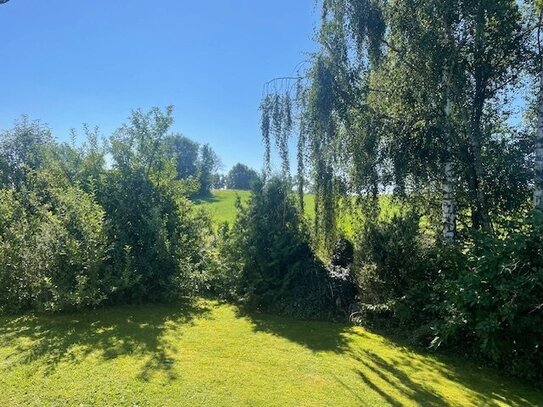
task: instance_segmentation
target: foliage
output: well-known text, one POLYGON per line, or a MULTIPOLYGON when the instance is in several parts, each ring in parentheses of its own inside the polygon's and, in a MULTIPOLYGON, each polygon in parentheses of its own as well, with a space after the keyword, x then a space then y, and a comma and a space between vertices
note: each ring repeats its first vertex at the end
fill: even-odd
POLYGON ((329 287, 329 280, 326 269, 315 256, 311 248, 306 230, 287 183, 278 178, 273 178, 264 183, 257 184, 247 206, 243 207, 239 204, 240 210, 237 219, 230 232, 230 240, 224 253, 227 257, 227 264, 229 268, 240 275, 239 293, 244 303, 251 308, 272 312, 308 317, 330 315, 336 312, 334 302, 329 287))
POLYGON ((204 284, 205 272, 210 265, 209 249, 211 225, 206 215, 195 209, 187 197, 193 190, 192 180, 179 180, 176 162, 167 149, 165 138, 172 122, 172 108, 163 112, 156 108, 148 112, 135 111, 130 118, 110 139, 107 150, 100 145, 97 132, 84 127, 89 141, 81 147, 55 143, 47 128, 25 119, 1 136, 0 150, 4 171, 3 187, 0 191, 0 280, 1 286, 0 311, 13 311, 21 309, 52 311, 93 306, 106 302, 118 303, 169 300, 199 291, 204 284), (106 154, 110 154, 110 165, 106 166, 106 154))
POLYGON ((444 244, 419 234, 419 218, 406 213, 388 220, 367 225, 358 243, 356 270, 360 285, 361 304, 355 318, 357 322, 406 329, 403 334, 418 343, 435 348, 452 348, 464 353, 476 355, 479 359, 500 367, 508 373, 535 381, 541 381, 542 375, 540 340, 541 335, 543 271, 541 252, 543 248, 541 223, 532 220, 509 223, 506 233, 502 237, 479 233, 464 239, 462 244, 444 244))
POLYGON ((52 142, 52 137, 48 128, 43 125, 38 121, 31 121, 24 115, 20 120, 16 121, 13 129, 4 131, 0 136, 0 181, 1 185, 12 187, 18 187, 25 181, 28 173, 41 167, 44 159, 43 154, 43 148, 48 144, 52 142))
POLYGON ((46 179, 37 179, 35 192, 26 192, 20 193, 7 189, 0 190, 0 262, 1 266, 0 271, 0 311, 11 311, 31 308, 47 311, 55 311, 68 308, 78 308, 97 305, 106 298, 107 288, 104 284, 102 266, 106 256, 106 242, 104 232, 104 212, 91 195, 75 187, 60 188, 53 185, 46 179))
POLYGON ((336 243, 329 262, 327 266, 332 296, 335 298, 336 305, 339 309, 346 310, 350 310, 357 300, 358 288, 357 282, 353 272, 354 250, 354 245, 347 239, 342 236, 336 243))
POLYGON ((197 272, 205 265, 203 255, 206 245, 204 239, 207 223, 193 208, 187 198, 183 196, 183 183, 178 180, 174 165, 161 152, 163 139, 172 121, 170 110, 164 114, 157 109, 145 114, 138 111, 133 113, 129 123, 121 128, 115 135, 112 141, 113 168, 103 184, 102 201, 108 217, 107 233, 113 242, 111 260, 108 264, 112 290, 112 299, 116 301, 149 301, 165 300, 177 296, 196 282, 189 282, 189 276, 197 276, 197 272))
POLYGON ((474 353, 516 375, 540 382, 543 378, 541 339, 543 335, 543 244, 541 223, 528 220, 525 224, 512 225, 504 236, 477 235, 471 243, 455 256, 461 256, 461 267, 443 269, 428 308, 437 315, 434 323, 435 335, 433 346, 454 345, 472 349, 474 353))
POLYGON ((250 190, 253 184, 257 182, 258 178, 258 174, 254 170, 243 164, 239 163, 234 165, 227 175, 227 179, 226 186, 229 189, 246 190, 250 190))
POLYGON ((177 175, 179 179, 187 179, 191 177, 197 178, 199 153, 200 147, 198 143, 180 134, 172 134, 165 138, 164 142, 167 154, 176 160, 176 165, 177 175))
POLYGON ((428 344, 432 325, 441 333, 436 343, 460 345, 493 361, 517 375, 527 365, 531 379, 542 379, 541 366, 537 361, 542 333, 533 327, 540 325, 540 291, 539 251, 518 248, 536 246, 531 223, 525 220, 533 190, 538 194, 541 169, 541 113, 526 115, 524 124, 513 115, 521 86, 532 93, 531 77, 541 78, 541 15, 538 2, 521 2, 510 0, 423 1, 325 0, 317 39, 319 47, 296 79, 296 98, 290 98, 292 86, 266 87, 261 107, 261 128, 267 151, 271 140, 281 143, 293 127, 298 127, 299 194, 308 183, 314 193, 314 245, 325 258, 331 251, 339 233, 339 203, 354 200, 362 219, 360 231, 355 231, 355 273, 360 286, 360 316, 374 316, 384 324, 399 326, 428 344), (389 219, 381 218, 379 196, 391 193, 401 204, 402 212, 389 219), (514 295, 519 297, 518 309, 512 306, 514 295), (284 125, 290 116, 296 123, 284 125), (285 100, 295 101, 290 107, 285 100))
POLYGON ((201 197, 209 196, 213 187, 214 187, 215 175, 217 171, 221 166, 221 161, 209 144, 206 144, 201 147, 200 158, 198 165, 198 174, 199 188, 197 195, 201 197))
POLYGON ((419 231, 420 217, 416 212, 407 211, 394 215, 389 219, 373 221, 368 220, 358 238, 355 263, 357 277, 359 282, 361 303, 366 305, 365 311, 369 319, 374 319, 381 314, 390 319, 395 320, 401 325, 408 325, 412 327, 415 323, 422 324, 426 322, 422 311, 428 302, 432 284, 436 277, 431 255, 430 242, 419 231))

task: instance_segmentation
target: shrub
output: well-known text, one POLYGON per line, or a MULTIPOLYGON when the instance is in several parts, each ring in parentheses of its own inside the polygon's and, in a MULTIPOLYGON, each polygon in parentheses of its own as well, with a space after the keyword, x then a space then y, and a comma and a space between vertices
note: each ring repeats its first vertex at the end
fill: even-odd
POLYGON ((121 302, 166 301, 193 292, 201 285, 207 265, 206 252, 208 245, 205 237, 210 235, 210 223, 204 215, 196 210, 186 196, 189 189, 184 181, 179 180, 175 161, 166 154, 163 141, 172 121, 170 109, 165 114, 154 108, 150 113, 134 112, 129 121, 111 139, 111 150, 113 167, 103 179, 100 189, 100 201, 106 213, 106 232, 110 245, 110 254, 106 269, 111 302, 121 302))
POLYGON ((239 294, 246 306, 263 311, 306 317, 326 316, 336 313, 326 268, 314 255, 300 214, 294 201, 287 183, 278 178, 273 178, 264 183, 257 184, 247 207, 241 208, 236 221, 231 231, 229 246, 230 253, 227 258, 227 266, 239 275, 239 294))
POLYGON ((56 144, 49 137, 49 132, 37 124, 17 126, 13 131, 0 134, 0 165, 3 171, 0 182, 4 187, 0 192, 0 311, 16 311, 24 309, 51 311, 94 306, 104 302, 122 303, 148 301, 165 301, 200 291, 207 283, 210 261, 209 250, 211 225, 209 219, 188 200, 187 196, 193 189, 191 182, 178 179, 175 160, 166 154, 163 139, 171 124, 171 108, 164 113, 156 108, 147 113, 135 111, 128 122, 110 138, 111 167, 106 169, 105 151, 98 142, 97 134, 86 129, 90 145, 82 148, 56 144))
POLYGON ((47 204, 40 203, 40 196, 32 194, 25 197, 10 190, 2 190, 0 194, 0 261, 0 284, 2 292, 0 303, 0 309, 13 311, 30 308, 48 311, 52 311, 96 305, 105 299, 105 293, 100 276, 101 266, 106 254, 106 243, 103 235, 104 217, 103 211, 90 195, 74 187, 64 189, 52 188, 43 192, 47 194, 47 204))
POLYGON ((338 310, 349 311, 350 306, 355 303, 358 290, 352 267, 354 259, 354 245, 347 239, 341 236, 337 241, 333 249, 330 261, 327 267, 330 284, 331 292, 336 304, 338 310))
POLYGON ((435 331, 434 346, 460 346, 516 375, 539 381, 543 380, 543 228, 540 223, 528 221, 523 226, 511 227, 505 236, 477 235, 455 255, 463 257, 464 266, 444 269, 429 307, 435 314, 434 327, 435 331))
POLYGON ((366 322, 382 319, 389 319, 392 315, 402 324, 418 324, 423 317, 421 311, 427 303, 430 292, 428 288, 435 277, 435 271, 430 264, 430 243, 426 237, 420 234, 419 227, 420 218, 416 213, 406 212, 394 216, 387 220, 367 221, 358 238, 355 258, 356 274, 359 283, 360 291, 361 310, 366 322))

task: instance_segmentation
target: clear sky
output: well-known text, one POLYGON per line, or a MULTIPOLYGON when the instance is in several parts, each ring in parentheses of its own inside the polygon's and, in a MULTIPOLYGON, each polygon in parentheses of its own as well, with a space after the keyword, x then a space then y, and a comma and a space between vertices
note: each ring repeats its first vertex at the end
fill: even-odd
POLYGON ((91 0, 12 0, 0 7, 0 130, 11 127, 15 119, 24 114, 47 123, 59 140, 67 140, 70 128, 81 128, 81 124, 99 125, 103 134, 108 135, 124 122, 132 109, 175 105, 175 123, 173 129, 201 142, 209 142, 221 157, 226 170, 237 162, 243 162, 261 170, 263 149, 259 131, 259 106, 263 83, 274 77, 292 74, 297 64, 306 58, 306 53, 315 49, 312 37, 319 13, 314 0, 154 0, 91 0))

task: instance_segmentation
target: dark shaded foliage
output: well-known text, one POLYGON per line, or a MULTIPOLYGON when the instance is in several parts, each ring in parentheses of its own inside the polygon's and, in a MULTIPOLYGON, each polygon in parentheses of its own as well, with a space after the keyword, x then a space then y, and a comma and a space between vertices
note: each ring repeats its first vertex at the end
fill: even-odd
POLYGON ((471 355, 484 362, 499 367, 513 375, 539 382, 543 379, 541 344, 543 320, 543 230, 540 222, 532 219, 510 222, 504 235, 473 234, 454 244, 443 243, 424 236, 418 230, 418 216, 402 215, 366 226, 357 247, 356 269, 360 285, 361 304, 353 318, 358 322, 395 330, 416 343, 435 348, 453 349, 460 353, 471 355))
POLYGON ((327 269, 316 257, 311 248, 305 227, 287 182, 277 178, 273 178, 264 183, 256 184, 254 193, 246 207, 241 207, 236 221, 226 240, 228 250, 223 253, 228 256, 227 267, 238 275, 238 294, 247 307, 263 311, 294 315, 300 317, 332 316, 338 312, 327 269))
POLYGON ((226 187, 229 189, 250 190, 254 184, 258 181, 258 174, 254 170, 243 164, 239 163, 234 165, 227 175, 226 182, 226 187))

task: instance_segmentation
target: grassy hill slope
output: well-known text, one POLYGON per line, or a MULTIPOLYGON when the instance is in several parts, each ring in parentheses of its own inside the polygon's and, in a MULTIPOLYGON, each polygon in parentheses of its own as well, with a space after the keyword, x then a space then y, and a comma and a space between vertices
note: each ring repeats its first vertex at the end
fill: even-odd
POLYGON ((207 198, 194 200, 196 204, 209 211, 213 220, 217 225, 224 222, 233 223, 236 216, 236 211, 235 204, 237 195, 241 198, 242 202, 246 202, 250 196, 251 192, 249 191, 233 190, 217 190, 212 192, 212 196, 207 198))
MULTIPOLYGON (((196 199, 194 202, 199 206, 209 211, 213 220, 217 225, 224 222, 233 223, 236 215, 235 203, 237 195, 241 198, 242 202, 246 202, 250 198, 251 191, 229 190, 214 190, 211 197, 203 199, 196 199)), ((388 196, 382 196, 380 200, 383 217, 393 216, 392 214, 398 213, 399 209, 388 196)), ((350 237, 353 232, 353 223, 356 222, 351 214, 346 210, 344 215, 339 223, 339 227, 350 237)), ((315 213, 314 209, 315 197, 312 193, 304 196, 305 216, 310 220, 314 219, 315 213)))
POLYGON ((184 305, 149 305, 116 307, 74 314, 0 317, 0 406, 201 406, 352 406, 447 405, 458 406, 543 405, 543 393, 500 377, 494 372, 452 359, 428 356, 357 327, 323 322, 306 322, 259 314, 243 314, 237 307, 212 302, 201 301, 184 305))

